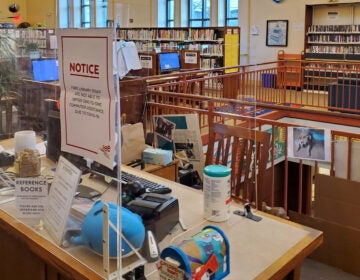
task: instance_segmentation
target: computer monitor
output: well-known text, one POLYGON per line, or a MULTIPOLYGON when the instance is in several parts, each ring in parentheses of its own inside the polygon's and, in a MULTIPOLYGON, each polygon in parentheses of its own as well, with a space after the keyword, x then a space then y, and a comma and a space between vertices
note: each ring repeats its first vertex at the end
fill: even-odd
POLYGON ((159 53, 159 61, 160 73, 164 73, 169 72, 180 69, 180 60, 179 53, 177 52, 167 52, 163 53, 159 53))
POLYGON ((36 81, 40 82, 55 81, 59 80, 59 73, 58 60, 55 58, 47 58, 43 59, 35 59, 31 61, 32 67, 33 79, 36 81))

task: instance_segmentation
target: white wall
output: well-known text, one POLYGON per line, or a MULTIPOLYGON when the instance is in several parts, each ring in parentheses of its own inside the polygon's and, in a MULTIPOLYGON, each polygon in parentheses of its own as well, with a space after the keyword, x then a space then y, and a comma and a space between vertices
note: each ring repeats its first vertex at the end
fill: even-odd
POLYGON ((250 16, 249 25, 249 30, 251 33, 251 28, 257 28, 259 35, 252 35, 250 32, 249 39, 249 45, 250 47, 248 53, 249 59, 249 63, 258 63, 260 62, 276 60, 278 51, 283 49, 287 52, 292 53, 300 53, 304 47, 304 37, 305 35, 304 30, 305 8, 304 0, 284 0, 279 4, 278 4, 271 0, 250 0, 249 3, 250 16), (266 46, 266 28, 267 20, 289 20, 288 31, 288 45, 286 48, 282 47, 270 47, 266 46))
POLYGON ((147 0, 115 0, 113 6, 114 4, 114 9, 115 13, 114 17, 116 22, 117 22, 116 18, 121 19, 121 27, 146 27, 151 26, 152 20, 153 9, 157 10, 157 6, 153 7, 153 3, 157 4, 157 1, 147 0))

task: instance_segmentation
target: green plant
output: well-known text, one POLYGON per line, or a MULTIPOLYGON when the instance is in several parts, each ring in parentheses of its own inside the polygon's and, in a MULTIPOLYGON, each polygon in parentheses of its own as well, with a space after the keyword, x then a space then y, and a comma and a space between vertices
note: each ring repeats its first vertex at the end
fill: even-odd
MULTIPOLYGON (((0 34, 0 102, 10 102, 12 105, 12 99, 18 97, 17 88, 20 80, 20 76, 17 70, 16 65, 16 42, 12 36, 8 34, 0 34)), ((2 114, 0 110, 0 134, 3 130, 2 123, 2 114)))
POLYGON ((5 59, 10 59, 15 58, 16 50, 15 52, 16 42, 12 36, 8 34, 0 34, 0 61, 4 60, 5 59))
POLYGON ((26 42, 25 49, 28 52, 34 51, 38 51, 39 49, 39 45, 35 42, 28 42, 27 44, 26 42))
POLYGON ((14 89, 16 85, 20 78, 18 72, 16 68, 16 42, 12 36, 8 34, 0 34, 0 102, 4 98, 10 96, 8 95, 13 95, 14 89))

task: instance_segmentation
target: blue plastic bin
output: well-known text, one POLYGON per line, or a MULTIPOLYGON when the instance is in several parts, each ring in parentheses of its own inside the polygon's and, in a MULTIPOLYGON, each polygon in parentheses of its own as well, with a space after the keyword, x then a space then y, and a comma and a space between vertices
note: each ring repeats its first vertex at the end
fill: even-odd
POLYGON ((262 76, 262 86, 266 88, 275 88, 276 86, 276 74, 268 73, 263 73, 262 76))

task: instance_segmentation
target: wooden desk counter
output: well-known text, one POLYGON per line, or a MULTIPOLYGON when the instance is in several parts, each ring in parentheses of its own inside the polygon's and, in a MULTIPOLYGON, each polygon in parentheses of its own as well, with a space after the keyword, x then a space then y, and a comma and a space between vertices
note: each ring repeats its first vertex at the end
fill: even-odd
MULTIPOLYGON (((268 279, 282 279, 289 275, 298 280, 301 262, 322 243, 322 232, 262 213, 255 212, 263 217, 262 221, 257 222, 232 214, 228 222, 220 223, 211 223, 221 228, 229 239, 230 247, 231 274, 225 279, 231 280, 268 279)), ((65 249, 56 245, 45 234, 41 234, 35 229, 14 218, 11 213, 15 203, 11 202, 0 206, 0 256, 3 261, 0 263, 1 279, 10 280, 20 279, 24 280, 55 279, 67 280, 72 279, 104 279, 104 275, 101 270, 102 266, 102 258, 82 246, 65 249)), ((180 206, 180 216, 189 230, 183 232, 179 224, 160 244, 160 250, 171 244, 178 244, 200 230, 209 223, 202 218, 203 199, 201 191, 197 191, 151 174, 129 167, 123 166, 124 171, 167 185, 173 189, 172 196, 178 197, 180 206)), ((114 188, 107 188, 96 180, 89 179, 85 182, 90 186, 105 191, 102 198, 105 201, 115 201, 114 188)), ((146 264, 147 280, 158 280, 159 278, 155 269, 155 264, 146 264)))

